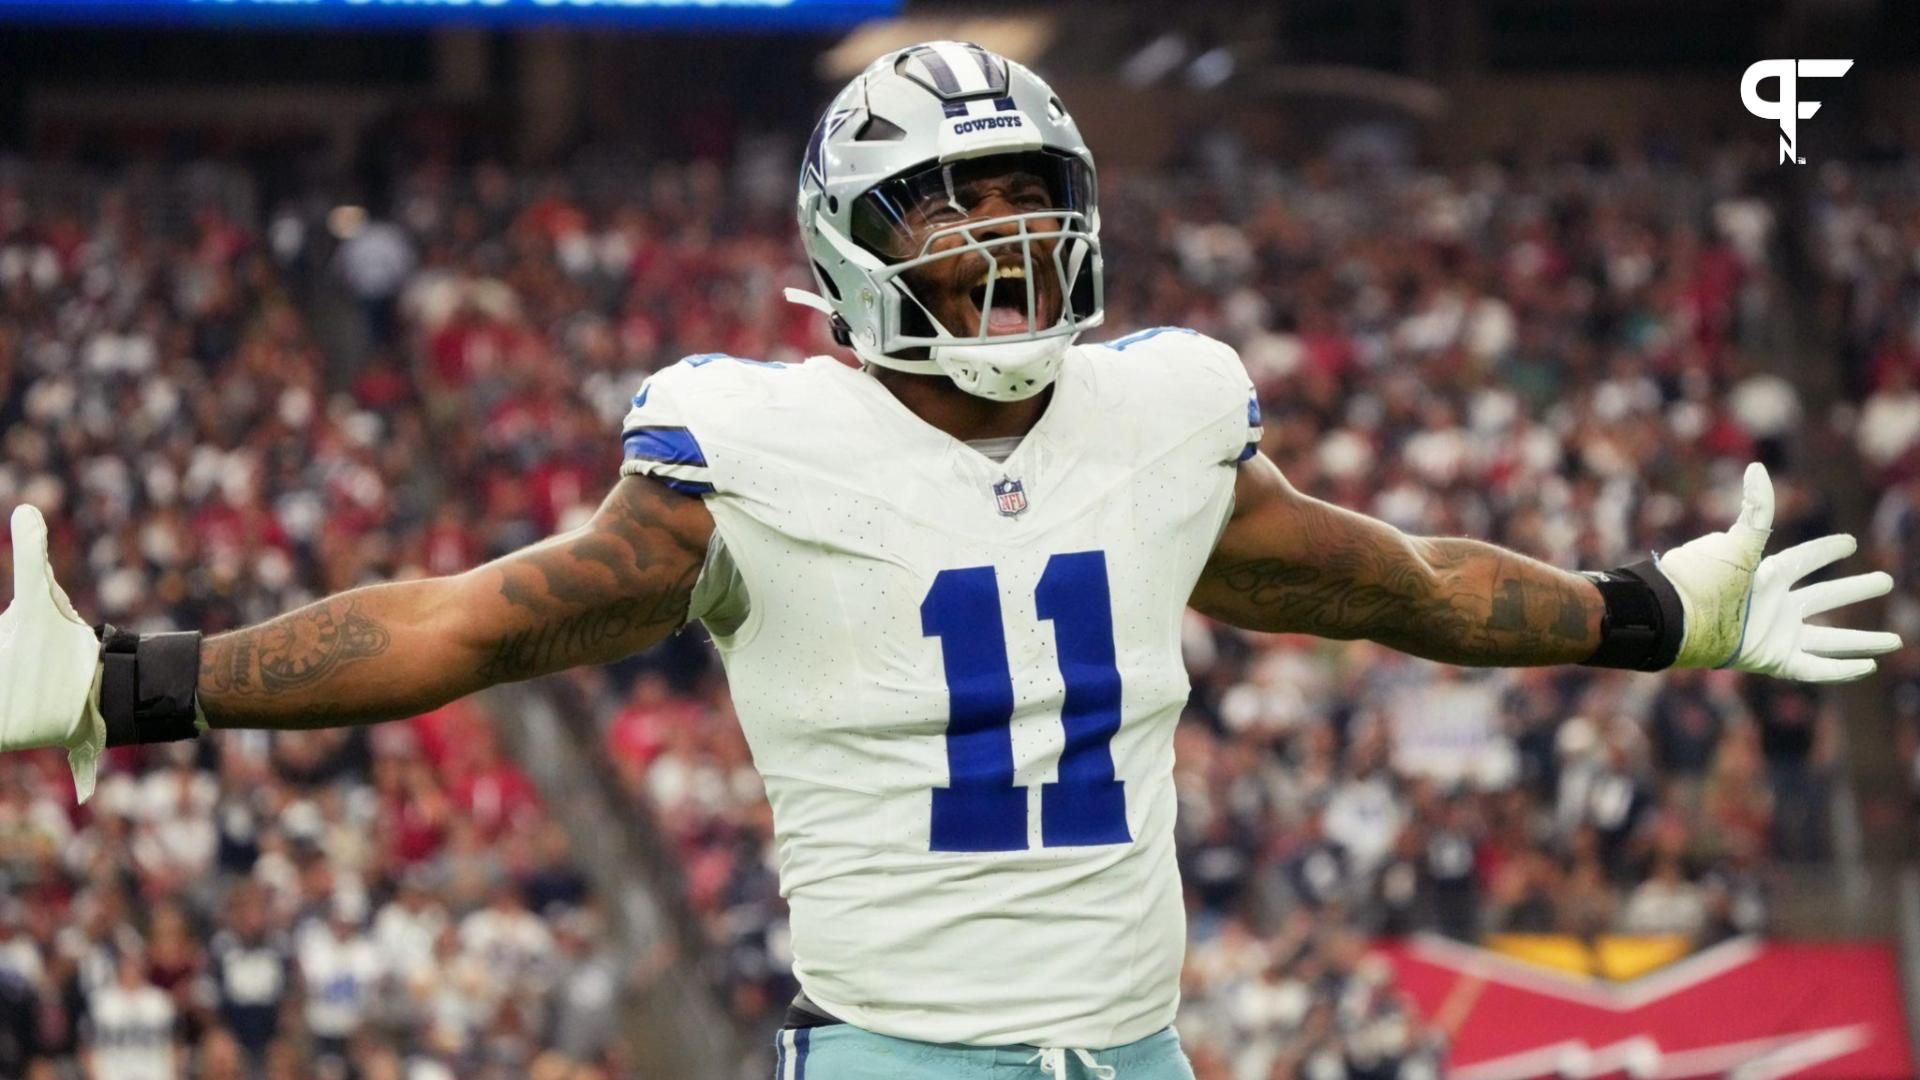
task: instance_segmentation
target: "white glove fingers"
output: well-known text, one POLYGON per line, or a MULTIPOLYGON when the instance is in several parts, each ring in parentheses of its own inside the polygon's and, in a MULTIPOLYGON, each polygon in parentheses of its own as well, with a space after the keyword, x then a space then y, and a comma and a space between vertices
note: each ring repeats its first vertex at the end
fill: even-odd
POLYGON ((1882 655, 1897 650, 1903 642, 1896 633, 1816 625, 1809 625, 1803 629, 1799 644, 1804 651, 1817 656, 1831 658, 1858 658, 1882 655))
POLYGON ((1762 568, 1770 573, 1777 573, 1789 585, 1816 571, 1854 554, 1858 548, 1857 540, 1851 535, 1842 533, 1830 535, 1796 545, 1768 558, 1762 568))
POLYGON ((1829 658, 1800 653, 1787 663, 1782 673, 1787 678, 1799 681, 1821 683, 1834 683, 1855 681, 1873 674, 1877 668, 1877 662, 1872 659, 1851 658, 1845 659, 1829 658))
POLYGON ((58 581, 49 577, 49 589, 55 606, 67 620, 81 626, 89 625, 79 616, 70 599, 58 581))
POLYGON ((38 509, 28 504, 20 504, 11 514, 12 553, 14 586, 13 602, 18 603, 25 599, 44 599, 50 596, 50 578, 47 530, 45 522, 38 509))
POLYGON ((1773 525, 1775 508, 1774 490, 1766 467, 1757 461, 1747 465, 1742 484, 1742 501, 1738 519, 1728 532, 1756 557, 1764 548, 1765 540, 1773 525))
MULTIPOLYGON (((20 505, 11 514, 15 596, 0 619, 0 751, 61 746, 80 751, 88 763, 96 759, 106 734, 89 702, 101 672, 98 643, 93 632, 71 614, 48 566, 48 536, 46 523, 36 508, 20 505)), ((83 777, 76 771, 76 781, 84 788, 83 777)))
POLYGON ((1802 616, 1818 615, 1846 605, 1885 595, 1891 591, 1893 584, 1891 576, 1882 570, 1818 583, 1804 587, 1789 594, 1790 599, 1797 601, 1802 616))

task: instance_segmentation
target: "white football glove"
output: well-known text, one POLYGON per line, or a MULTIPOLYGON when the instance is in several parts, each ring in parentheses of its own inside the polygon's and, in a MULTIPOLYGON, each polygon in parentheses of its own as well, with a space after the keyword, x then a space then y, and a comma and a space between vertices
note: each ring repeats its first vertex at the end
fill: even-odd
POLYGON ((1889 593, 1894 582, 1889 574, 1879 571, 1831 580, 1794 590, 1793 586, 1808 575, 1856 552, 1858 544, 1852 535, 1836 534, 1812 540, 1771 556, 1762 557, 1774 518, 1774 492, 1767 470, 1757 462, 1746 467, 1739 517, 1728 531, 1700 537, 1657 557, 1656 565, 1678 591, 1684 612, 1684 638, 1673 667, 1723 667, 1804 682, 1845 682, 1867 677, 1877 669, 1872 657, 1898 650, 1902 643, 1898 634, 1809 624, 1806 618, 1889 593))
POLYGON ((36 508, 21 504, 11 515, 14 590, 12 602, 0 616, 0 751, 61 747, 67 748, 79 799, 83 803, 92 795, 98 759, 106 740, 106 727, 97 707, 101 648, 93 630, 79 618, 51 572, 46 523, 36 508))

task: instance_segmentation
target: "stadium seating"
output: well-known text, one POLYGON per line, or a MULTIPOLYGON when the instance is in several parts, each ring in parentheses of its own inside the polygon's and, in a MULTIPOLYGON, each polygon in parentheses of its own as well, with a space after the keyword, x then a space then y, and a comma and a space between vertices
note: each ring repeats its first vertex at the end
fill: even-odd
MULTIPOLYGON (((261 207, 259 184, 237 165, 154 170, 0 170, 0 499, 48 509, 57 568, 82 611, 137 629, 228 628, 367 580, 456 571, 582 520, 616 475, 618 418, 644 375, 693 351, 789 360, 827 347, 817 316, 778 299, 807 276, 785 218, 743 205, 724 169, 658 164, 637 175, 420 166, 403 176, 391 213, 356 218, 309 197, 261 207)), ((1748 197, 1726 170, 1536 164, 1401 173, 1318 161, 1211 178, 1124 173, 1103 178, 1111 329, 1189 325, 1240 347, 1267 414, 1265 449, 1301 488, 1421 533, 1479 535, 1564 566, 1605 567, 1724 523, 1731 511, 1712 500, 1754 455, 1781 468, 1781 543, 1827 532, 1832 511, 1797 437, 1801 392, 1753 357, 1779 315, 1770 230, 1780 214, 1807 213, 1850 303, 1861 465, 1888 479, 1872 533, 1876 555, 1905 583, 1920 577, 1920 399, 1910 197, 1834 186, 1811 208, 1748 197)), ((1824 860, 1833 720, 1807 692, 1709 671, 1659 678, 1578 669, 1472 672, 1414 661, 1377 647, 1245 634, 1191 616, 1184 637, 1196 694, 1178 736, 1181 853, 1193 939, 1179 1024, 1202 1079, 1282 1076, 1335 1060, 1369 1076, 1436 1067, 1446 1036, 1414 1014, 1365 944, 1377 935, 1637 931, 1707 941, 1768 926, 1770 863, 1824 860)), ((122 1037, 111 1053, 183 1053, 207 1076, 623 1076, 620 1042, 581 984, 606 972, 594 929, 599 908, 533 787, 498 750, 479 706, 460 703, 415 721, 367 730, 222 737, 115 754, 95 802, 76 812, 61 759, 45 753, 0 761, 0 1016, 18 1018, 38 1076, 72 1076, 95 1038, 94 999, 150 985, 171 1005, 171 1036, 152 1046, 122 1037)), ((675 843, 741 1020, 770 1031, 793 988, 770 854, 770 817, 711 654, 692 639, 588 676, 611 756, 675 843)), ((1899 682, 1920 791, 1920 669, 1899 682)))

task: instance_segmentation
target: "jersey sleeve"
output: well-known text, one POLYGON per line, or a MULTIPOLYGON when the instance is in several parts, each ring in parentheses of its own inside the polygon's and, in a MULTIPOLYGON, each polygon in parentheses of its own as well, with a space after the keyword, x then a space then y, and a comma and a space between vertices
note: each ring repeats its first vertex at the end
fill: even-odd
POLYGON ((1232 466, 1250 460, 1258 451, 1263 428, 1258 397, 1237 351, 1226 343, 1186 328, 1160 327, 1141 331, 1110 343, 1106 346, 1141 364, 1148 377, 1148 391, 1157 408, 1177 412, 1182 437, 1191 437, 1195 428, 1199 429, 1198 441, 1217 464, 1232 466))
POLYGON ((1257 393, 1249 385, 1247 396, 1245 443, 1233 458, 1232 463, 1236 465, 1250 460, 1259 452, 1263 431, 1262 416, 1257 393))
POLYGON ((682 361, 653 374, 641 386, 622 425, 623 457, 621 475, 651 476, 684 495, 705 496, 716 492, 716 474, 699 439, 694 396, 699 388, 688 384, 689 367, 682 361))
POLYGON ((1257 394, 1236 349, 1216 339, 1197 333, 1185 338, 1184 358, 1197 369, 1200 415, 1208 430, 1209 446, 1218 446, 1219 462, 1224 465, 1237 465, 1251 459, 1258 451, 1262 433, 1261 413, 1257 394))

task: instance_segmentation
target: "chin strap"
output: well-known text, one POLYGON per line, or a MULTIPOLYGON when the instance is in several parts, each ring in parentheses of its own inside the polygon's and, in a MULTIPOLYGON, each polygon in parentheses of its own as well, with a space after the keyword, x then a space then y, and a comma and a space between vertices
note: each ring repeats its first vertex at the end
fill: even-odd
POLYGON ((939 365, 930 359, 924 360, 909 360, 873 353, 855 344, 854 350, 858 358, 865 364, 881 367, 910 374, 945 377, 946 373, 939 365))
POLYGON ((832 316, 836 313, 830 302, 824 297, 810 291, 793 287, 786 287, 783 291, 785 298, 788 302, 832 316))
POLYGON ((786 300, 791 303, 824 313, 828 316, 832 336, 839 345, 853 347, 851 331, 845 319, 834 310, 830 302, 824 297, 809 291, 787 286, 783 291, 786 300))
POLYGON ((827 298, 809 290, 793 287, 785 287, 782 291, 787 302, 828 315, 836 342, 853 349, 862 362, 914 374, 941 374, 940 368, 930 361, 907 361, 876 354, 854 342, 844 318, 838 314, 827 298))

